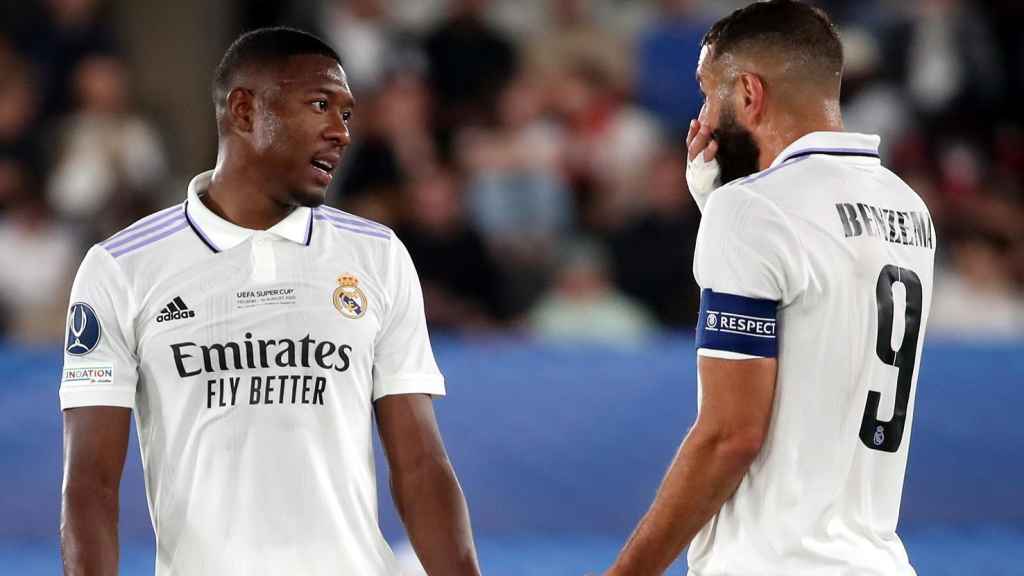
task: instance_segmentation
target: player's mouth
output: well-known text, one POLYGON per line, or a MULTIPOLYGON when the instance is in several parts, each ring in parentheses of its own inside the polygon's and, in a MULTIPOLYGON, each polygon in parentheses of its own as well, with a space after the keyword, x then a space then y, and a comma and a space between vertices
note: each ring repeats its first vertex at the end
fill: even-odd
POLYGON ((310 162, 314 178, 318 184, 325 186, 329 185, 333 179, 333 175, 334 171, 340 162, 340 154, 334 153, 321 153, 314 157, 310 162))

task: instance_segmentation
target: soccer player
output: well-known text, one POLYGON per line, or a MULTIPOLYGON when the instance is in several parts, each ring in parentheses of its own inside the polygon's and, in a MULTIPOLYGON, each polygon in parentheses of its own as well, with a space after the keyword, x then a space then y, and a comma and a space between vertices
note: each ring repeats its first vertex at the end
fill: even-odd
POLYGON ((130 409, 135 411, 150 511, 156 537, 156 575, 397 575, 396 559, 378 528, 371 417, 375 417, 389 463, 392 494, 416 552, 429 574, 478 574, 467 506, 440 438, 430 398, 446 393, 427 335, 420 284, 407 250, 388 227, 324 206, 325 192, 350 140, 348 125, 354 103, 336 53, 316 37, 294 30, 274 27, 246 33, 231 45, 216 71, 213 93, 220 140, 216 168, 192 179, 184 202, 149 216, 90 249, 73 284, 60 397, 65 429, 61 535, 65 574, 116 574, 118 557, 118 487, 128 442, 130 409))
POLYGON ((839 103, 843 53, 835 28, 823 12, 792 0, 774 0, 744 7, 716 23, 704 37, 696 74, 706 102, 688 134, 688 180, 697 199, 706 200, 694 255, 694 275, 702 291, 696 341, 699 378, 699 412, 651 505, 608 574, 661 574, 688 544, 688 565, 692 576, 914 575, 896 528, 909 444, 918 366, 932 292, 935 235, 927 208, 913 190, 879 163, 877 136, 843 132, 839 103), (715 179, 702 177, 714 162, 724 185, 707 194, 715 179))

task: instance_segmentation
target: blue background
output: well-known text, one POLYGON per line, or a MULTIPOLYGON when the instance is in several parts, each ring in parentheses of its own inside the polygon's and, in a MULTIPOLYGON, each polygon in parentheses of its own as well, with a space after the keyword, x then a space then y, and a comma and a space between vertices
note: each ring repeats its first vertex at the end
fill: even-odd
MULTIPOLYGON (((604 568, 647 506, 666 467, 695 415, 695 364, 690 339, 666 338, 641 347, 554 346, 508 340, 469 344, 450 340, 435 341, 435 352, 448 380, 449 397, 435 403, 445 440, 470 505, 484 571, 489 574, 579 574, 604 568)), ((1024 574, 1024 429, 1017 415, 1024 402, 1024 343, 928 342, 923 356, 900 527, 919 574, 1024 574)), ((0 387, 0 574, 53 574, 59 571, 58 543, 61 435, 57 390, 61 361, 60 349, 0 348, 0 368, 8 376, 0 387)), ((123 574, 152 574, 152 537, 134 431, 122 488, 123 574)), ((382 527, 391 542, 401 542, 405 535, 390 504, 384 463, 379 461, 382 527)))

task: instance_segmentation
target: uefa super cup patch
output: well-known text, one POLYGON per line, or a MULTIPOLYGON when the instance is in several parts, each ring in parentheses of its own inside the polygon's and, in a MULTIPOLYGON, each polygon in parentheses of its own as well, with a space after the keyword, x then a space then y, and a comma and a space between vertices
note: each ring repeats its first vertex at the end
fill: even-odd
POLYGON ((760 357, 777 357, 776 327, 777 323, 777 301, 745 297, 704 289, 701 294, 700 314, 696 331, 696 348, 725 351, 760 357))
POLYGON ((91 306, 83 302, 77 302, 70 307, 67 325, 67 333, 65 349, 68 354, 75 356, 83 356, 93 351, 99 343, 102 333, 102 329, 97 315, 91 306))

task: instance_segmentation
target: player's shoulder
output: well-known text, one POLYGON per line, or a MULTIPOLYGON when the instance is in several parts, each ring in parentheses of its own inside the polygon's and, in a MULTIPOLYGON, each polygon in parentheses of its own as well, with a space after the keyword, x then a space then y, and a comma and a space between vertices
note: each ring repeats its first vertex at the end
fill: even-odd
MULTIPOLYGON (((712 193, 705 207, 698 232, 697 252, 708 254, 721 253, 742 245, 764 254, 774 251, 793 253, 796 245, 790 217, 776 201, 748 181, 736 180, 717 189, 712 193)), ((723 261, 719 265, 732 266, 731 262, 723 261)))
POLYGON ((792 191, 794 187, 813 186, 816 169, 815 163, 811 161, 815 156, 806 155, 793 158, 746 177, 734 181, 730 184, 756 192, 765 197, 770 198, 773 192, 783 190, 792 191))
POLYGON ((115 260, 119 260, 126 255, 142 253, 151 250, 157 246, 167 242, 178 233, 186 230, 189 226, 184 203, 178 203, 142 218, 138 220, 95 245, 94 249, 101 250, 115 260))
POLYGON ((701 227, 712 226, 720 227, 734 231, 740 231, 744 221, 753 213, 769 217, 782 217, 779 209, 768 195, 764 194, 763 188, 753 185, 746 179, 738 179, 715 190, 710 196, 703 212, 701 227))
POLYGON ((362 240, 368 242, 386 242, 392 240, 395 236, 393 230, 387 226, 378 222, 352 214, 336 208, 324 205, 313 208, 313 217, 323 230, 331 234, 344 237, 348 240, 362 240))
POLYGON ((813 193, 820 183, 820 167, 816 167, 810 160, 812 156, 799 156, 743 178, 736 179, 716 190, 712 194, 705 209, 705 217, 711 208, 713 202, 717 204, 717 211, 733 213, 737 219, 741 214, 753 211, 764 217, 785 219, 785 213, 807 193, 813 193))

